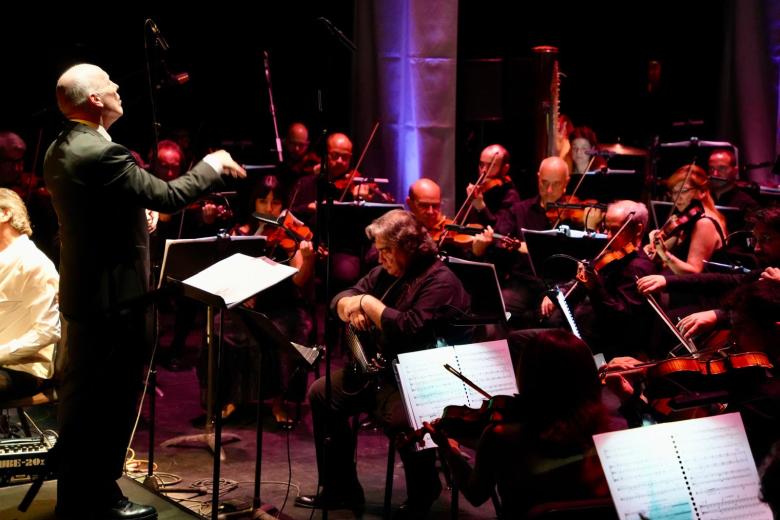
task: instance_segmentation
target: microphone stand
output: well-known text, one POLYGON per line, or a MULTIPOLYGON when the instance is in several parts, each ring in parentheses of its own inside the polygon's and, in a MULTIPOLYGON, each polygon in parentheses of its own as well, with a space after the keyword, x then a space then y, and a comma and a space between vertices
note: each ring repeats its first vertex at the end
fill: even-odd
MULTIPOLYGON (((148 380, 149 412, 149 426, 148 463, 147 474, 143 482, 144 486, 155 492, 159 492, 159 483, 154 474, 155 456, 155 434, 157 380, 156 361, 156 355, 159 344, 159 319, 157 302, 153 301, 151 305, 152 312, 153 344, 152 353, 149 361, 148 380)), ((159 134, 160 124, 158 119, 157 98, 152 77, 151 64, 147 33, 145 29, 144 34, 144 49, 147 81, 150 99, 154 145, 154 160, 156 160, 157 149, 159 142, 159 134)), ((162 52, 168 48, 163 39, 155 37, 155 46, 162 52)), ((149 28, 152 32, 156 32, 156 25, 150 17, 144 21, 144 29, 149 28)), ((155 282, 153 274, 151 283, 155 282)))
MULTIPOLYGON (((327 91, 333 59, 330 42, 323 46, 325 69, 319 78, 318 95, 318 110, 322 128, 320 173, 317 180, 316 217, 316 235, 329 252, 330 250, 331 235, 330 231, 331 214, 334 201, 333 191, 330 186, 327 151, 327 129, 330 122, 327 111, 327 91)), ((329 311, 329 306, 331 295, 332 254, 328 254, 326 262, 324 282, 325 306, 325 322, 324 326, 325 354, 325 415, 330 414, 332 398, 331 360, 331 348, 337 337, 337 325, 334 318, 329 311)), ((330 41, 335 39, 351 53, 355 52, 356 46, 326 18, 321 17, 316 20, 325 25, 331 35, 330 41)), ((332 433, 327 428, 328 422, 327 417, 324 421, 323 455, 321 459, 323 467, 328 463, 326 454, 332 433)), ((321 467, 318 477, 317 497, 319 497, 323 486, 322 477, 325 472, 321 467)), ((321 519, 328 520, 328 509, 323 507, 321 519)), ((319 244, 314 244, 316 250, 319 244)))

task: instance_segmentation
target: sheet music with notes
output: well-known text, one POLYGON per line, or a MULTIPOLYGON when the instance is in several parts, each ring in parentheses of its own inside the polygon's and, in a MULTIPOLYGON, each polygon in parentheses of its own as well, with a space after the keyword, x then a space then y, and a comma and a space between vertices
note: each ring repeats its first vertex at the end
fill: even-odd
MULTIPOLYGON (((400 354, 394 368, 410 426, 416 430, 422 427, 423 422, 441 417, 444 407, 451 405, 463 405, 478 409, 485 398, 443 367, 446 363, 450 365, 485 391, 492 395, 514 395, 518 392, 508 346, 506 340, 495 341, 437 348, 408 353, 400 354)), ((435 447, 435 443, 426 435, 424 444, 420 449, 435 447)))
POLYGON ((214 264, 193 276, 182 281, 185 284, 221 297, 229 308, 245 300, 295 274, 298 270, 290 266, 278 263, 265 257, 254 258, 240 253, 237 253, 214 264))
POLYGON ((773 518, 770 508, 759 500, 759 479, 740 415, 734 413, 702 418, 594 435, 595 444, 619 517, 626 520, 703 519, 738 519, 769 520, 773 518))

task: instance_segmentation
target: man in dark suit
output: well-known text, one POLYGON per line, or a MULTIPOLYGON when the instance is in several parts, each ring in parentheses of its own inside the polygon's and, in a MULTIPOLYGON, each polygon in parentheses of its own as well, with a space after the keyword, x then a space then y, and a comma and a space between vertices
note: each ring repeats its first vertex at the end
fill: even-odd
POLYGON ((245 171, 223 150, 208 155, 185 175, 168 183, 140 168, 127 148, 112 142, 107 130, 123 113, 117 85, 111 81, 107 73, 95 65, 81 64, 69 68, 58 80, 56 92, 59 109, 69 121, 47 151, 43 172, 59 220, 61 241, 61 263, 60 306, 66 330, 67 356, 62 377, 60 413, 60 435, 53 462, 58 473, 57 515, 62 518, 89 518, 156 519, 155 508, 129 502, 115 482, 121 475, 142 379, 147 326, 146 309, 132 303, 146 292, 149 278, 148 234, 144 208, 169 213, 181 208, 209 190, 222 185, 222 176, 245 177, 245 171))

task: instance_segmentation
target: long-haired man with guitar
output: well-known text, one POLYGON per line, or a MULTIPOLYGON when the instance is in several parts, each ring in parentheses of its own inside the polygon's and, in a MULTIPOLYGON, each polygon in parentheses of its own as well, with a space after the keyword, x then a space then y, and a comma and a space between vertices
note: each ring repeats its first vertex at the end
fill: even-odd
MULTIPOLYGON (((379 264, 352 287, 336 295, 331 302, 331 309, 348 327, 348 342, 355 358, 354 368, 333 372, 330 403, 326 399, 324 377, 314 382, 308 396, 312 411, 319 474, 322 491, 318 496, 307 495, 297 498, 296 504, 303 507, 336 509, 341 508, 360 509, 365 502, 353 459, 354 443, 348 418, 362 411, 372 412, 390 435, 408 428, 402 402, 388 363, 398 354, 433 347, 441 340, 450 345, 468 342, 470 330, 466 327, 454 327, 453 321, 469 311, 470 298, 459 280, 436 256, 436 246, 424 227, 409 211, 393 210, 374 221, 366 230, 379 252, 379 264)), ((413 517, 424 514, 441 491, 432 450, 417 452, 410 448, 400 451, 406 473, 408 496, 406 512, 413 517)))

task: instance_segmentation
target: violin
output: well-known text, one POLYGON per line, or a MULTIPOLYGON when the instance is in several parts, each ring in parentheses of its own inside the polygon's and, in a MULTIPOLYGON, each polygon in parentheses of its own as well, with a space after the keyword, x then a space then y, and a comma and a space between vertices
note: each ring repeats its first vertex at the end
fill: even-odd
POLYGON ((634 243, 626 242, 626 243, 617 248, 613 248, 596 258, 590 265, 591 268, 597 272, 601 271, 606 266, 613 262, 624 258, 630 254, 636 252, 637 248, 634 243))
POLYGON ((694 200, 680 215, 672 214, 660 230, 655 233, 651 232, 652 242, 646 246, 645 251, 652 260, 657 254, 663 257, 661 251, 665 251, 671 248, 675 244, 670 240, 676 237, 679 240, 684 240, 684 232, 689 232, 691 228, 705 213, 702 203, 698 200, 694 200))
POLYGON ((473 188, 476 192, 475 197, 477 193, 483 195, 488 192, 495 188, 503 186, 504 184, 508 184, 512 182, 512 178, 508 176, 488 178, 481 183, 477 185, 473 188))
POLYGON ((297 219, 288 210, 282 222, 278 222, 272 218, 266 216, 259 213, 254 213, 253 216, 262 222, 273 227, 271 229, 264 232, 268 244, 270 248, 280 247, 288 256, 292 256, 296 252, 301 241, 310 241, 313 237, 313 233, 310 229, 297 219))
POLYGON ((569 222, 576 225, 582 226, 587 229, 597 229, 603 219, 603 214, 608 207, 594 199, 588 199, 582 200, 574 195, 564 195, 559 201, 552 203, 548 203, 546 209, 546 215, 552 226, 556 227, 559 222, 569 222))
POLYGON ((600 372, 602 379, 608 374, 625 374, 645 372, 647 380, 647 394, 652 397, 669 397, 678 395, 681 390, 689 390, 698 391, 718 389, 728 385, 741 385, 765 377, 767 370, 772 369, 773 365, 766 354, 761 352, 726 353, 718 350, 715 356, 707 358, 689 356, 675 357, 663 360, 639 364, 629 369, 609 370, 605 365, 600 372))
MULTIPOLYGON (((475 235, 482 233, 484 230, 483 226, 479 224, 469 224, 465 226, 461 226, 453 224, 446 224, 443 226, 446 231, 451 231, 454 233, 447 233, 446 241, 451 241, 456 244, 470 245, 473 241, 475 235)), ((498 242, 505 248, 511 250, 518 250, 522 248, 523 241, 498 233, 493 233, 493 240, 498 242)))
POLYGON ((354 169, 340 178, 333 181, 332 184, 342 195, 339 199, 343 199, 343 195, 348 191, 352 196, 354 200, 366 200, 372 202, 378 202, 391 203, 396 200, 389 194, 381 190, 378 183, 374 182, 364 182, 358 183, 354 181, 355 178, 363 176, 358 170, 354 169))
MULTIPOLYGON (((461 444, 473 446, 487 426, 515 420, 519 417, 519 398, 515 396, 497 395, 484 400, 479 409, 461 405, 451 405, 445 407, 441 417, 434 420, 430 423, 433 428, 447 436, 456 440, 461 444)), ((416 442, 421 442, 429 431, 424 427, 400 435, 396 442, 398 447, 404 447, 416 442)))

